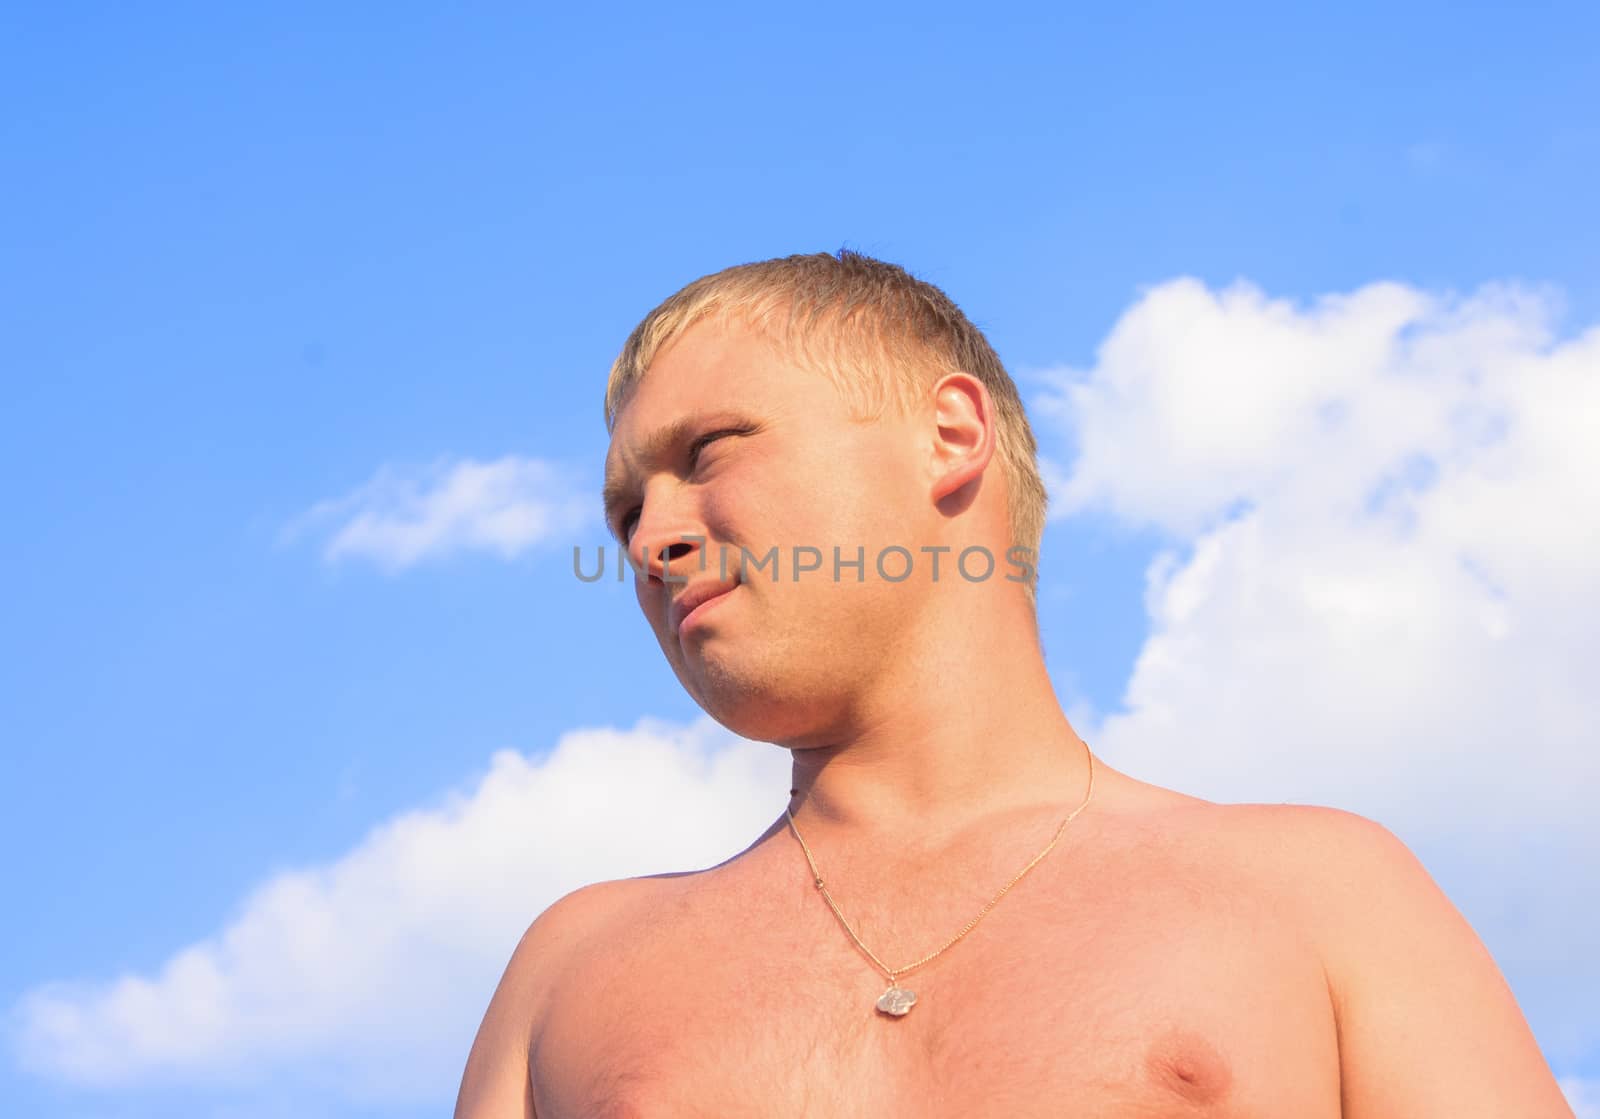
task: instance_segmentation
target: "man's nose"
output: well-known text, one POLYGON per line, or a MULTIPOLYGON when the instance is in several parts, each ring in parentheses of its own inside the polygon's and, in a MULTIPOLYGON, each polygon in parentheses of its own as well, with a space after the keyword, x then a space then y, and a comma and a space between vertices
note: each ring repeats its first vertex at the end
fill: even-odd
POLYGON ((705 566, 705 536, 694 531, 698 527, 664 509, 660 516, 652 517, 649 511, 643 512, 630 542, 630 558, 639 578, 662 584, 680 584, 688 582, 692 574, 705 566))

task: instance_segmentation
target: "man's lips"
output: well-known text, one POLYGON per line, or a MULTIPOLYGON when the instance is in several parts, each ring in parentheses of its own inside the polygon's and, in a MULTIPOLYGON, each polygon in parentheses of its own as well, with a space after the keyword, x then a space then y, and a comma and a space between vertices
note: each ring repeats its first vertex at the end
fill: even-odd
POLYGON ((690 617, 701 607, 718 600, 738 586, 738 582, 724 583, 714 581, 691 585, 670 605, 668 615, 670 626, 675 633, 680 632, 690 617))

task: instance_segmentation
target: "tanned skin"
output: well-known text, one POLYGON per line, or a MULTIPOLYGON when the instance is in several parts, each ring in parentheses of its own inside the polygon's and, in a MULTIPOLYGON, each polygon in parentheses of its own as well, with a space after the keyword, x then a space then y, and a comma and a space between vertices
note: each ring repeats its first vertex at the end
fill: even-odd
MULTIPOLYGON (((849 940, 818 892, 782 815, 744 851, 710 870, 598 883, 563 897, 535 920, 511 958, 468 1059, 456 1119, 605 1119, 628 1116, 895 1117, 1267 1117, 1296 1119, 1572 1119, 1570 1111, 1508 987, 1482 943, 1405 846, 1375 822, 1331 808, 1214 804, 1133 780, 1096 759, 1093 801, 1052 852, 960 943, 904 980, 919 1002, 900 1020, 873 1009, 886 982, 849 940)), ((702 322, 660 354, 620 411, 606 465, 614 526, 651 565, 637 586, 640 605, 680 681, 708 713, 739 733, 792 751, 795 818, 837 900, 870 949, 894 967, 944 944, 1042 847, 1087 788, 1086 750, 1054 695, 1021 583, 956 579, 949 565, 962 547, 985 545, 999 559, 1011 543, 991 398, 978 380, 958 372, 938 379, 917 407, 861 423, 836 388, 740 325, 702 322), (738 578, 737 550, 816 545, 830 558, 821 575, 738 578), (924 562, 905 583, 876 579, 871 558, 886 545, 951 547, 937 583, 924 562), (869 557, 864 581, 831 579, 832 545, 869 557), (724 590, 681 625, 673 604, 691 591, 724 590), (718 574, 718 549, 732 550, 727 579, 718 574)))

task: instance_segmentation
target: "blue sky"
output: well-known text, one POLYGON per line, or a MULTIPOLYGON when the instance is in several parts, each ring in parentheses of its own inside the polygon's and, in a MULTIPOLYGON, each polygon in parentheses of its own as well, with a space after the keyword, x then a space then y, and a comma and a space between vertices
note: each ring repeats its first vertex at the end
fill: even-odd
MULTIPOLYGON (((577 586, 569 546, 600 539, 598 521, 495 546, 437 546, 412 564, 328 552, 351 509, 405 519, 372 483, 382 471, 425 494, 465 463, 539 463, 536 503, 598 493, 603 375, 631 324, 679 284, 732 262, 846 246, 895 260, 944 287, 988 333, 1021 385, 1070 501, 1046 538, 1043 633, 1057 684, 1108 742, 1154 736, 1137 714, 1211 688, 1137 673, 1141 654, 1197 617, 1152 592, 1151 563, 1199 572, 1209 531, 1280 493, 1322 494, 1325 474, 1284 439, 1246 467, 1200 455, 1192 470, 1225 479, 1177 515, 1091 438, 1098 429, 1159 449, 1164 429, 1106 386, 1202 384, 1216 364, 1138 366, 1113 337, 1173 339, 1197 321, 1244 348, 1273 321, 1317 338, 1319 298, 1392 284, 1351 315, 1445 341, 1415 368, 1437 400, 1489 378, 1519 415, 1559 416, 1593 397, 1600 272, 1592 186, 1600 170, 1593 6, 1344 5, 1318 14, 1287 6, 1016 7, 1001 15, 919 6, 815 6, 782 18, 733 6, 621 7, 596 16, 515 6, 112 9, 44 4, 8 12, 0 32, 0 340, 4 341, 0 494, 9 518, 0 571, 12 591, 0 637, 4 891, 17 908, 0 959, 0 1001, 14 1010, 43 985, 155 974, 181 948, 215 936, 276 873, 335 863, 384 822, 480 782, 500 749, 538 759, 573 729, 695 720, 623 588, 577 586)), ((1283 767, 1283 786, 1214 787, 1223 799, 1320 799, 1377 814, 1413 844, 1475 922, 1507 910, 1594 929, 1595 903, 1572 898, 1600 847, 1563 809, 1500 819, 1496 893, 1465 855, 1472 817, 1350 791, 1310 763, 1283 767), (1551 872, 1522 886, 1519 858, 1551 872)), ((0 1063, 0 1096, 28 1115, 168 1115, 179 1097, 203 1114, 242 1114, 266 1073, 321 1097, 329 1115, 411 1115, 438 1109, 423 1088, 384 1098, 324 1085, 314 1060, 231 1058, 130 1070, 106 1083, 0 1063)), ((1576 500, 1500 544, 1491 629, 1590 650, 1600 605, 1584 573, 1537 566, 1547 554, 1591 557, 1596 515, 1576 500), (1520 586, 1564 588, 1559 611, 1520 586)), ((1543 728, 1551 747, 1518 770, 1586 795, 1600 790, 1572 746, 1600 706, 1542 676, 1480 711, 1477 687, 1512 664, 1486 652, 1431 679, 1442 710, 1470 709, 1475 726, 1543 728)), ((1560 1075, 1600 1079, 1600 1028, 1577 1010, 1600 999, 1594 968, 1562 985, 1538 968, 1560 954, 1506 924, 1496 949, 1560 1075)), ((1190 770, 1127 746, 1128 769, 1179 788, 1190 770)), ((1341 705, 1388 712, 1384 681, 1350 677, 1341 705)), ((1514 484, 1593 475, 1597 462, 1556 460, 1514 484)), ((1382 361, 1349 399, 1389 415, 1382 361)), ((1265 537, 1292 555, 1302 497, 1265 537)), ((1422 747, 1394 780, 1457 766, 1422 747)), ((1503 537, 1439 513, 1457 543, 1503 537)), ((1448 508, 1487 508, 1470 486, 1448 508)), ((1392 600, 1368 580, 1369 614, 1392 600)))

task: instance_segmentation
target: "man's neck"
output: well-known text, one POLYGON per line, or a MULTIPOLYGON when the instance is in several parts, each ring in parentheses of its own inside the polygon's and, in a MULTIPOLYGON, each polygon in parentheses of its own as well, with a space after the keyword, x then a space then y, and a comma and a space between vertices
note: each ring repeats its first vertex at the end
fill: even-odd
POLYGON ((1037 646, 1030 642, 976 641, 970 631, 961 642, 927 642, 915 660, 889 675, 863 705, 859 722, 837 741, 823 746, 793 748, 791 811, 801 826, 820 836, 830 833, 853 843, 892 838, 897 847, 940 844, 963 830, 1003 814, 1054 805, 1069 808, 1083 798, 1089 765, 1084 746, 1060 708, 1037 646))

